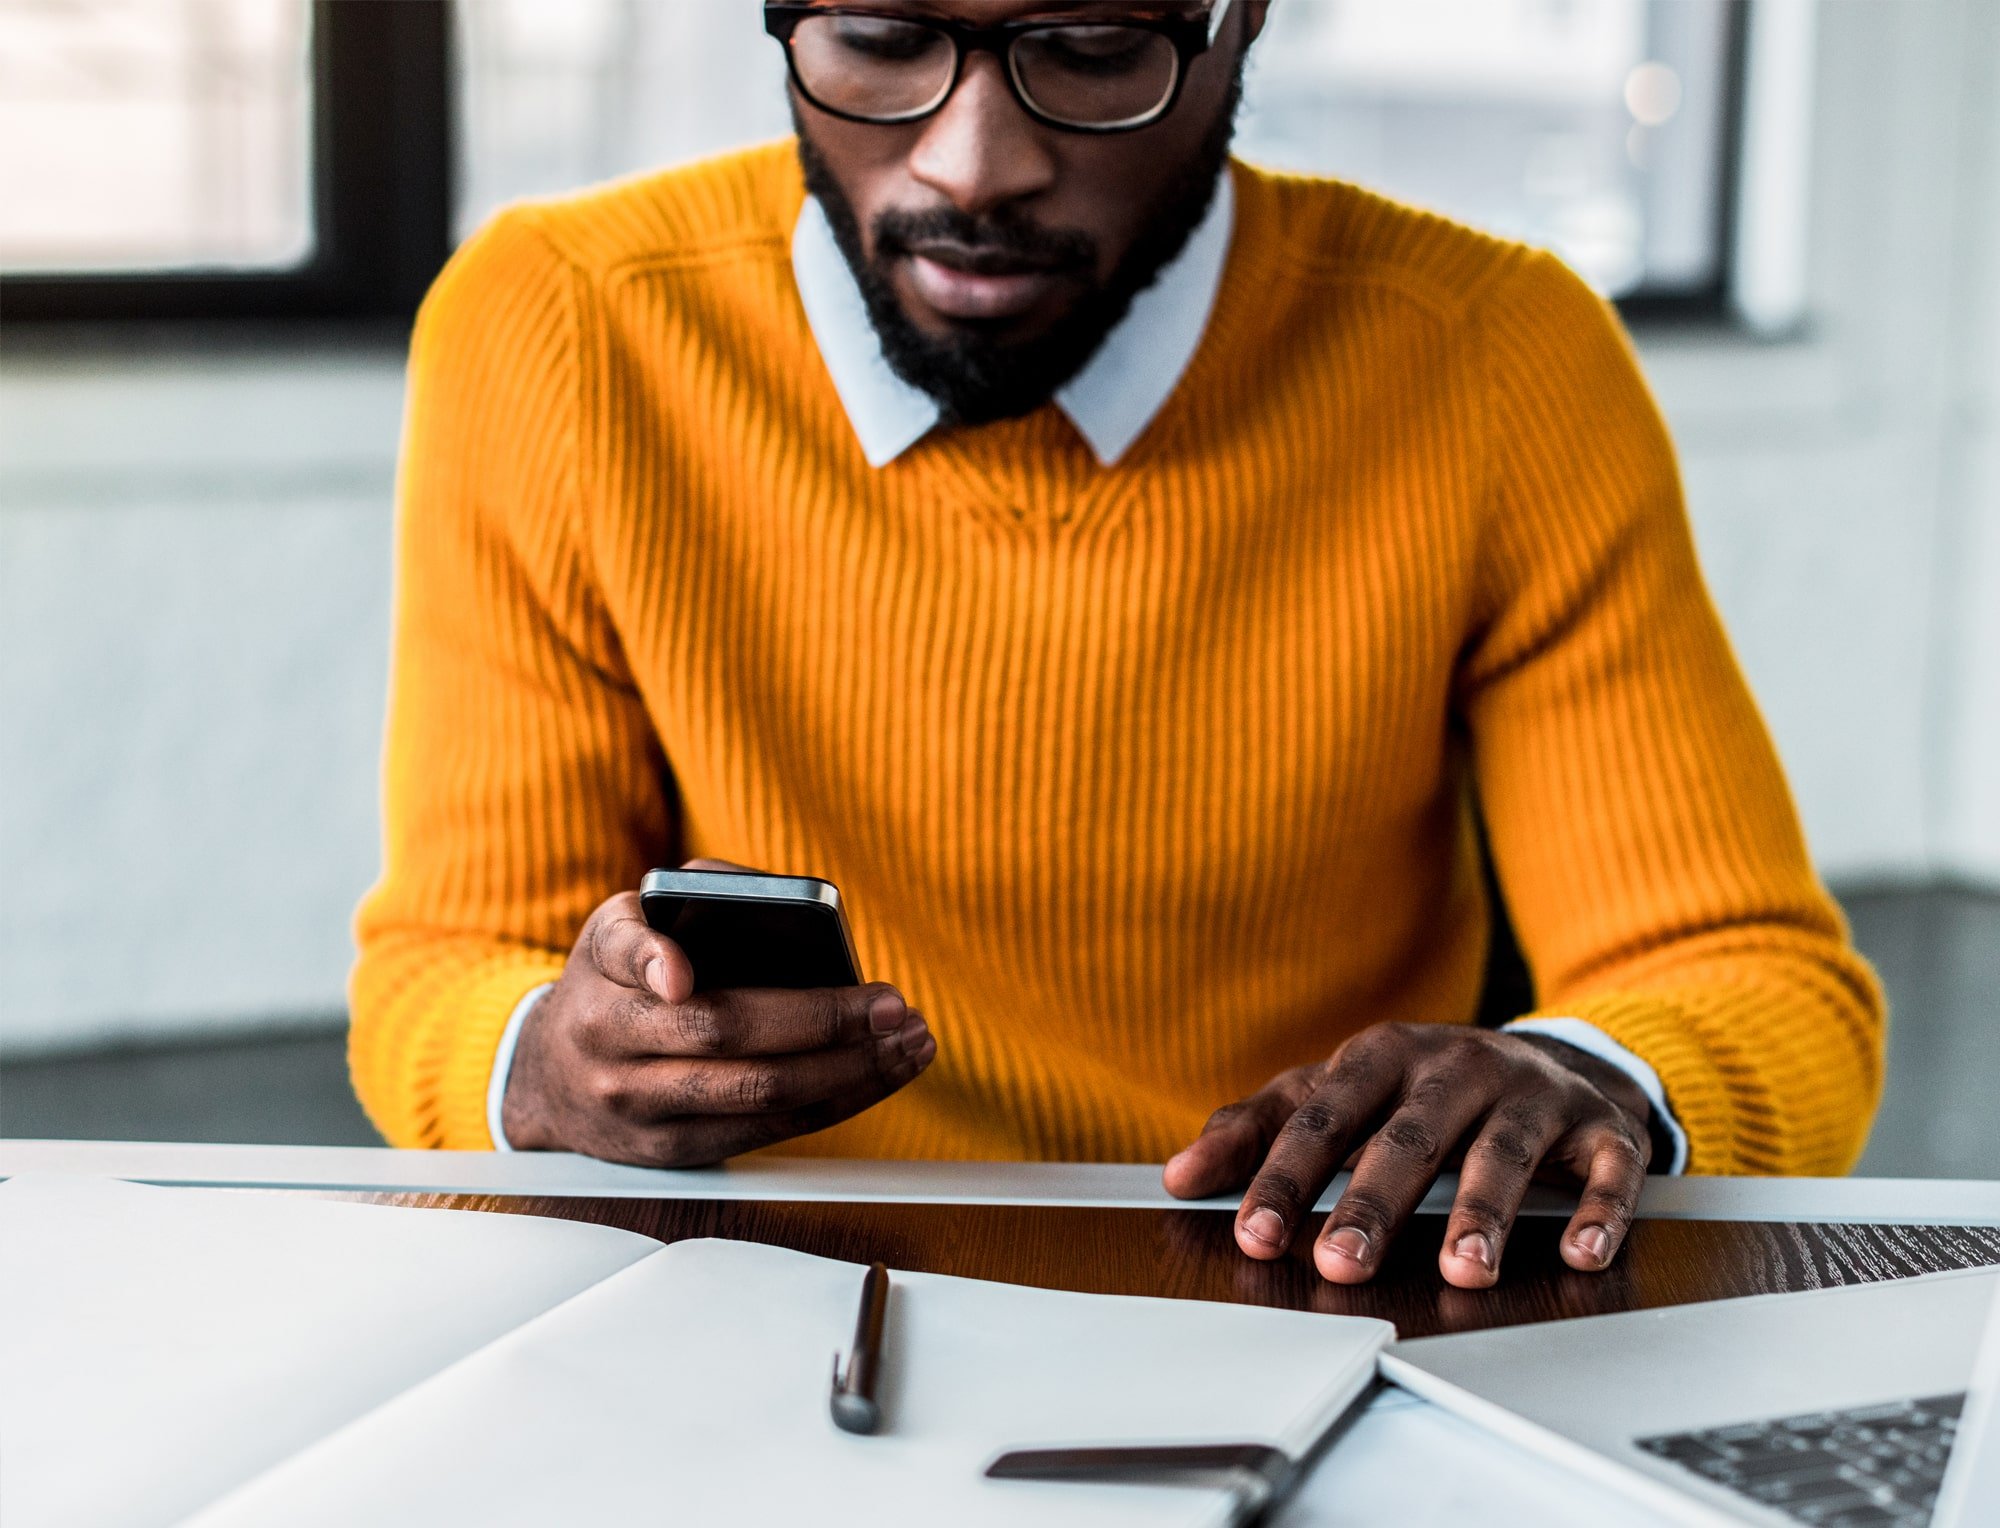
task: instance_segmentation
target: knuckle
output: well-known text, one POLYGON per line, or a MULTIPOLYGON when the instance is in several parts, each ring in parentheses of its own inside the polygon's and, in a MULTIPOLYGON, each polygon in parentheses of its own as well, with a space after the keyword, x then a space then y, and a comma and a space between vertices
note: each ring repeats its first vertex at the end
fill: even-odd
POLYGON ((784 1090, 779 1076, 768 1068, 758 1067, 745 1071, 734 1078, 727 1089, 728 1101, 737 1109, 745 1113, 766 1113, 780 1107, 784 1100, 784 1090))
POLYGON ((632 1037, 640 1031, 650 1013, 653 1000, 642 994, 623 994, 605 1006, 603 1016, 607 1027, 606 1038, 613 1040, 632 1037))
POLYGON ((1625 1195, 1606 1191, 1592 1191, 1584 1194, 1581 1201, 1592 1218, 1604 1224, 1613 1233, 1621 1235, 1628 1229, 1634 1217, 1632 1202, 1625 1195))
POLYGON ((1304 1186, 1295 1175, 1284 1168, 1267 1165, 1258 1176, 1255 1187, 1257 1200, 1280 1209, 1301 1205, 1305 1197, 1304 1186))
POLYGON ((1365 1028, 1342 1045, 1338 1055, 1361 1060, 1370 1060, 1401 1047, 1400 1025, 1376 1024, 1365 1028))
POLYGON ((1621 1119, 1607 1129, 1606 1145, 1613 1154, 1624 1159, 1623 1166, 1629 1171, 1642 1172, 1648 1160, 1649 1145, 1628 1120, 1621 1119))
POLYGON ((678 1039, 691 1053, 709 1056, 724 1056, 729 1052, 730 1028, 718 1004, 709 998, 695 998, 675 1006, 674 1025, 678 1039))
POLYGON ((628 996, 618 996, 585 1007, 577 1021, 577 1033, 587 1051, 602 1058, 613 1058, 630 1051, 634 1035, 640 1033, 645 1014, 645 1006, 628 996))
POLYGON ((1460 1089, 1459 1079, 1446 1070, 1432 1068, 1414 1080, 1406 1093, 1406 1102, 1412 1107, 1428 1110, 1436 1109, 1449 1104, 1460 1089))
POLYGON ((1319 1087, 1333 1075, 1336 1063, 1333 1058, 1324 1061, 1291 1069, 1281 1074, 1262 1092, 1254 1098, 1244 1102, 1254 1108, 1259 1099, 1272 1099, 1293 1107, 1309 1098, 1319 1087))
POLYGON ((1209 1117, 1204 1127, 1204 1133, 1228 1126, 1245 1115, 1248 1106, 1242 1102, 1235 1102, 1216 1109, 1209 1117))
POLYGON ((629 1077, 619 1071, 605 1070, 596 1074, 589 1083, 588 1091, 594 1105, 599 1111, 620 1117, 629 1117, 637 1112, 638 1096, 629 1077))
POLYGON ((1510 1216, 1499 1204, 1481 1195, 1467 1195, 1462 1193, 1454 1207, 1457 1217, 1477 1229, 1496 1234, 1505 1229, 1510 1216))
POLYGON ((1438 1131, 1422 1119, 1407 1115, 1398 1115, 1383 1128, 1382 1137, 1385 1146, 1400 1156, 1426 1167, 1434 1165, 1444 1156, 1445 1145, 1438 1131))
POLYGON ((592 968, 601 973, 605 971, 608 959, 606 943, 610 922, 600 914, 592 918, 587 924, 579 941, 592 968))
POLYGON ((1537 1164, 1538 1156, 1530 1138, 1516 1129, 1503 1126, 1490 1134, 1480 1146, 1480 1154, 1495 1164, 1517 1173, 1527 1173, 1537 1164))
MULTIPOLYGON (((809 1048, 825 1048, 833 1045, 840 1039, 846 1027, 847 1007, 841 1000, 839 993, 830 989, 813 989, 797 993, 803 1025, 813 1042, 809 1048)), ((865 1020, 868 997, 864 996, 857 1011, 865 1020)))
POLYGON ((565 1028, 579 1046, 593 1052, 605 1049, 617 1033, 616 1002, 583 1001, 569 1009, 565 1028))
POLYGON ((1293 1112, 1286 1127, 1288 1133, 1307 1137, 1316 1140, 1338 1132, 1344 1122, 1340 1113, 1329 1101, 1313 1097, 1293 1112))
POLYGON ((1523 1099, 1517 1097, 1501 1107, 1492 1118, 1496 1129, 1511 1132, 1531 1140, 1542 1136, 1550 1119, 1554 1117, 1551 1111, 1536 1099, 1523 1099))
POLYGON ((601 905, 586 923, 584 937, 592 964, 600 971, 606 970, 613 954, 613 939, 623 923, 626 912, 623 899, 630 894, 622 894, 601 905))
POLYGON ((1375 1191, 1365 1188, 1357 1189, 1351 1188, 1341 1199, 1335 1215, 1340 1224, 1356 1226, 1372 1233, 1386 1229, 1394 1218, 1394 1209, 1385 1198, 1375 1191))

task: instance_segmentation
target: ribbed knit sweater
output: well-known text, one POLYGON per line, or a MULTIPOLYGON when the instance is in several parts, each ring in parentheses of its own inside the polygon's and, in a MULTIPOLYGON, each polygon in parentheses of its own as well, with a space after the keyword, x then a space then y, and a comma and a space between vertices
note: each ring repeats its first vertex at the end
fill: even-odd
POLYGON ((1014 422, 936 431, 880 471, 866 465, 806 323, 788 259, 803 187, 786 143, 503 214, 459 252, 424 308, 415 342, 402 476, 384 877, 361 909, 350 1053, 357 1090, 395 1144, 482 1148, 494 1046, 519 998, 555 975, 592 907, 654 868, 700 854, 840 885, 866 976, 895 982, 929 1018, 940 1046, 930 1071, 889 1101, 791 1149, 854 1156, 1162 1160, 1214 1110, 1377 1021, 1470 1022, 1489 939, 1474 803, 1545 1014, 1587 1019, 1658 1070, 1699 1172, 1816 1173, 1848 1168, 1864 1142, 1882 1071, 1883 1002, 1811 868, 1774 751, 1700 579, 1669 441, 1614 314, 1554 259, 1341 185, 1235 166, 1238 223, 1216 308, 1187 374, 1131 452, 1106 469, 1053 405, 1014 422))

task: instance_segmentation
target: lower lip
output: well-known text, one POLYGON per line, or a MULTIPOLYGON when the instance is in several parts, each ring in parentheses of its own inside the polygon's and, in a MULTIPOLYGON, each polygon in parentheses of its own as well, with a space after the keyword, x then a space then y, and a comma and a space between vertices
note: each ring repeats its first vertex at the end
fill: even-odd
POLYGON ((1015 318, 1031 310, 1059 280, 1050 272, 1027 272, 1015 274, 979 274, 950 268, 920 255, 910 256, 910 267, 917 294, 938 314, 952 319, 981 320, 1015 318))

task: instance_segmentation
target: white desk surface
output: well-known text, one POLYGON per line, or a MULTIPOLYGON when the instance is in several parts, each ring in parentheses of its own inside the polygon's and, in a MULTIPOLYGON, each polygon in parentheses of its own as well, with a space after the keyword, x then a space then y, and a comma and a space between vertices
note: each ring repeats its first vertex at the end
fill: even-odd
MULTIPOLYGON (((0 1177, 31 1171, 70 1172, 164 1184, 416 1193, 698 1199, 1234 1209, 1235 1198, 1177 1202, 1163 1191, 1156 1166, 1115 1164, 975 1163, 749 1158, 708 1170, 656 1170, 617 1165, 569 1154, 454 1152, 356 1148, 17 1140, 0 1140, 0 1177)), ((1641 1218, 2000 1226, 2000 1182, 1917 1179, 1650 1178, 1640 1209, 1641 1218)), ((1565 1216, 1573 1203, 1554 1190, 1536 1189, 1523 1213, 1565 1216)), ((1456 1182, 1447 1174, 1424 1203, 1425 1211, 1446 1210, 1456 1182)), ((1320 1201, 1330 1208, 1345 1176, 1320 1201)))

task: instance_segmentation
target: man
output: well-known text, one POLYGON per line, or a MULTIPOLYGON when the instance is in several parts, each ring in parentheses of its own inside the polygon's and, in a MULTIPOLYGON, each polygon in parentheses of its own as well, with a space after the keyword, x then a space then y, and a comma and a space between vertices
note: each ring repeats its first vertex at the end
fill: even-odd
POLYGON ((352 1058, 359 1093, 397 1144, 570 1149, 647 1164, 702 1164, 771 1144, 838 1155, 1159 1159, 1177 1196, 1246 1189, 1236 1237, 1250 1257, 1282 1256, 1343 1162, 1355 1175, 1312 1251, 1326 1278, 1366 1280, 1442 1165, 1463 1158, 1440 1266, 1454 1285, 1488 1286, 1532 1176, 1582 1187, 1562 1254, 1586 1272, 1612 1262, 1646 1171, 1839 1172, 1858 1154, 1881 1080, 1882 1003, 1808 862, 1773 752, 1699 581, 1669 444, 1613 315, 1553 260, 1336 184, 1267 175, 1226 157, 1243 64, 1264 5, 884 3, 765 8, 789 61, 799 140, 500 216, 453 261, 419 324, 404 467, 386 875, 361 912, 352 1058), (642 872, 692 856, 833 879, 851 905, 863 968, 895 986, 693 994, 686 958, 636 914, 642 872), (1499 1032, 1472 1027, 1489 937, 1475 804, 1538 990, 1538 1008, 1499 1032))

